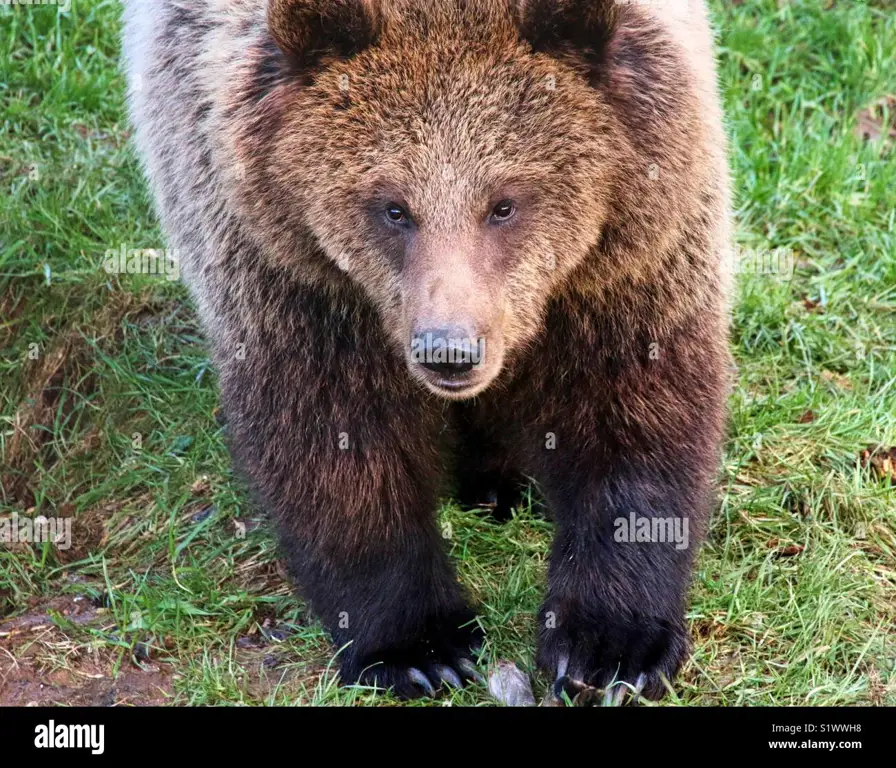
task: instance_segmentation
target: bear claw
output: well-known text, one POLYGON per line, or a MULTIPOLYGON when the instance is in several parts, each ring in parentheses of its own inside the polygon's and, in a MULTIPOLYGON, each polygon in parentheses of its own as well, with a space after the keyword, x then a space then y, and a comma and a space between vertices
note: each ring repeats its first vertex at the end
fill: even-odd
POLYGON ((486 681, 484 677, 476 668, 472 661, 466 658, 460 658, 455 665, 465 678, 466 679, 471 679, 480 684, 486 684, 486 681))
POLYGON ((423 689, 425 693, 431 697, 435 696, 435 689, 426 675, 420 670, 415 667, 411 667, 408 671, 408 675, 411 681, 423 689))
POLYGON ((441 664, 437 664, 432 666, 432 671, 438 680, 453 688, 458 689, 463 687, 463 682, 457 672, 448 665, 441 664))

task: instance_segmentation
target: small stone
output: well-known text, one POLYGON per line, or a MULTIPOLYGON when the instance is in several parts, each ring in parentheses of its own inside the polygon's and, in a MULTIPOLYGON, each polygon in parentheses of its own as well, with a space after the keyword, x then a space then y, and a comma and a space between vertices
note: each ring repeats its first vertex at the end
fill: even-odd
POLYGON ((495 667, 489 672, 488 687, 491 695, 506 706, 515 707, 536 706, 536 703, 529 678, 510 661, 499 661, 495 667))

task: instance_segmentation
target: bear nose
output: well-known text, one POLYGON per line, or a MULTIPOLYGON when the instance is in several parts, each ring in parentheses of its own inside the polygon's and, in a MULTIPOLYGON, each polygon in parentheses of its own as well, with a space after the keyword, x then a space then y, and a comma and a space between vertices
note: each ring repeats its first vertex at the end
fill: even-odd
POLYGON ((415 361, 428 370, 441 376, 450 377, 466 374, 479 362, 480 345, 470 334, 458 328, 446 328, 442 329, 431 328, 415 333, 412 342, 412 356, 415 361))

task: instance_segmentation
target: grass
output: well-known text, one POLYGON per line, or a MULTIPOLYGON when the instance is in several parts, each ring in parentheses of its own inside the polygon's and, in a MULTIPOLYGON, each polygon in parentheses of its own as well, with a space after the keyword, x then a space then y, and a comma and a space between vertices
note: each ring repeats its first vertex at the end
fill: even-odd
MULTIPOLYGON (((182 284, 144 276, 108 276, 101 268, 106 249, 163 247, 128 137, 117 57, 120 4, 114 0, 79 0, 66 15, 51 7, 0 7, 0 512, 73 518, 75 543, 69 551, 17 543, 0 548, 0 702, 171 702, 180 704, 395 703, 364 690, 336 688, 327 636, 289 592, 271 535, 234 481, 216 415, 215 379, 182 284)), ((855 135, 859 112, 896 91, 896 15, 886 2, 714 1, 721 77, 732 148, 740 246, 792 250, 794 275, 741 274, 733 328, 739 377, 731 398, 731 426, 720 481, 720 504, 694 580, 689 616, 695 651, 667 705, 896 704, 896 486, 882 461, 862 459, 864 449, 896 445, 896 175, 892 141, 865 141, 855 135)), ((441 517, 463 579, 480 601, 487 638, 484 663, 505 657, 531 669, 535 613, 541 596, 551 526, 526 508, 504 527, 447 505, 441 517)), ((483 687, 439 699, 439 704, 490 704, 483 687)))

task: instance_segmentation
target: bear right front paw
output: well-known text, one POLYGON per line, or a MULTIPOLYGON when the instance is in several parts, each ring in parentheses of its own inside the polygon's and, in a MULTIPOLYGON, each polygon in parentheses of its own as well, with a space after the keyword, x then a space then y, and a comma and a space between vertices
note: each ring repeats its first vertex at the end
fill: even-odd
POLYGON ((344 665, 341 673, 343 683, 367 685, 391 692, 404 700, 436 695, 442 687, 459 688, 469 681, 485 682, 476 668, 472 658, 482 642, 482 630, 474 623, 445 631, 445 623, 441 622, 439 627, 432 626, 419 639, 401 647, 386 648, 366 655, 361 659, 344 665))

